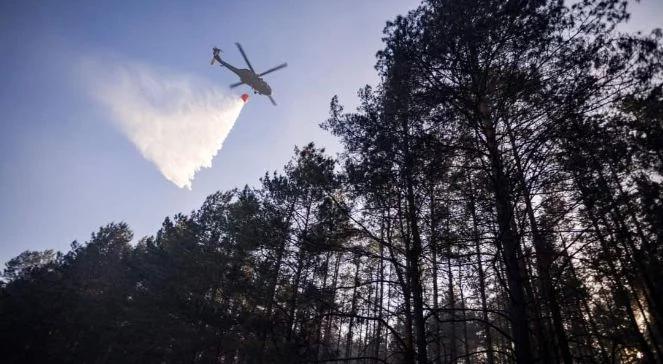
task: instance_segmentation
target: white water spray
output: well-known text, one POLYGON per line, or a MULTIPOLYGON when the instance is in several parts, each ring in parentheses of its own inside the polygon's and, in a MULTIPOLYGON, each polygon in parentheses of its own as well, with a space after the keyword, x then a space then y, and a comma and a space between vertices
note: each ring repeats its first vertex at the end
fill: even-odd
POLYGON ((196 172, 203 168, 211 168, 213 159, 220 149, 239 115, 245 102, 240 97, 189 76, 168 74, 164 72, 157 72, 146 66, 133 63, 126 63, 110 67, 96 62, 86 62, 84 68, 91 76, 93 94, 111 113, 113 119, 146 159, 152 161, 166 178, 179 187, 191 189, 191 184, 196 172))

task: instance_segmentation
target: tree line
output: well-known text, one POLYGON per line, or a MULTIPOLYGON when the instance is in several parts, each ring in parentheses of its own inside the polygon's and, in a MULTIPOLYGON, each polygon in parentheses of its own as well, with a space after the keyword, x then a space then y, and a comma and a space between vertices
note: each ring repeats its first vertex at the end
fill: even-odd
POLYGON ((386 23, 383 49, 376 54, 380 83, 358 91, 359 107, 350 113, 333 97, 329 118, 320 125, 340 139, 344 150, 334 157, 312 144, 297 149, 282 172, 266 173, 257 186, 214 193, 198 210, 166 219, 157 234, 137 240, 124 222, 104 225, 84 244, 74 242, 67 253, 27 251, 7 262, 0 291, 0 356, 4 362, 315 363, 654 363, 663 361, 663 107, 661 30, 646 34, 626 34, 618 31, 629 16, 626 1, 586 0, 569 3, 553 0, 425 0, 417 9, 386 23))

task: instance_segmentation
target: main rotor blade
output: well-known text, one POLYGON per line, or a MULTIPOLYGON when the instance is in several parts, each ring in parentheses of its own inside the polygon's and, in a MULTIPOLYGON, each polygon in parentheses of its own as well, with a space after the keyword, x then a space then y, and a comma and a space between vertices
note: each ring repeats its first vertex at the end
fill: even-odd
POLYGON ((260 77, 261 77, 267 74, 278 70, 283 68, 287 67, 287 63, 284 63, 280 65, 272 68, 258 75, 260 77))
POLYGON ((246 55, 242 47, 239 43, 235 43, 244 59, 246 63, 252 72, 255 73, 255 72, 246 55))
POLYGON ((237 83, 232 84, 231 83, 230 88, 234 88, 239 86, 245 83, 243 82, 239 82, 237 83))
POLYGON ((277 104, 274 99, 273 99, 271 95, 269 96, 268 97, 273 105, 276 106, 277 106, 277 104))

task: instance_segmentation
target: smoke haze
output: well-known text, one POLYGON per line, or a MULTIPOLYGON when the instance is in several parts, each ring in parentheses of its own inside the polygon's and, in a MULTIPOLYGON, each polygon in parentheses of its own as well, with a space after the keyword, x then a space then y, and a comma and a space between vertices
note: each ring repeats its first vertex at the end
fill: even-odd
POLYGON ((174 74, 163 71, 158 72, 149 66, 128 62, 111 66, 104 63, 86 61, 83 68, 85 75, 90 82, 92 94, 110 113, 114 121, 145 158, 153 162, 165 177, 179 187, 191 189, 192 182, 195 175, 201 168, 208 168, 212 166, 212 160, 221 148, 240 113, 244 103, 240 97, 208 83, 186 75, 174 74))

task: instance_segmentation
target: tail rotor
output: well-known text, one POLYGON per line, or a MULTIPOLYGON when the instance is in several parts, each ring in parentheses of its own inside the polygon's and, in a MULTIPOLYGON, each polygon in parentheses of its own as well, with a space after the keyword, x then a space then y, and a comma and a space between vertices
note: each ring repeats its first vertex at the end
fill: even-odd
POLYGON ((213 49, 213 56, 210 62, 210 65, 214 65, 214 63, 217 59, 218 58, 221 51, 219 48, 215 47, 213 49))

